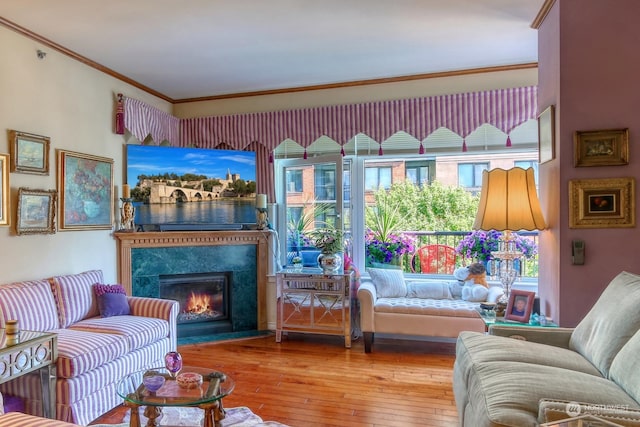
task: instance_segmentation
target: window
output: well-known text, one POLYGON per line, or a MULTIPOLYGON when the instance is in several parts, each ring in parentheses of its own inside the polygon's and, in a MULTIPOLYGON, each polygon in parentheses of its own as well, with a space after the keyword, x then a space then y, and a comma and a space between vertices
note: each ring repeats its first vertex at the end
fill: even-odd
POLYGON ((373 191, 377 190, 381 188, 386 189, 390 189, 392 182, 392 167, 367 167, 365 170, 365 191, 373 191))
POLYGON ((329 165, 320 165, 315 168, 315 195, 317 200, 335 200, 336 197, 335 192, 335 166, 329 165))
POLYGON ((287 192, 303 192, 302 179, 303 171, 298 169, 299 170, 287 170, 286 175, 286 186, 287 192))
POLYGON ((430 181, 430 169, 429 165, 425 162, 406 162, 406 180, 416 185, 428 185, 430 181))
POLYGON ((463 163, 458 165, 458 185, 465 188, 470 189, 477 188, 481 188, 482 184, 482 172, 489 169, 489 163, 463 163))

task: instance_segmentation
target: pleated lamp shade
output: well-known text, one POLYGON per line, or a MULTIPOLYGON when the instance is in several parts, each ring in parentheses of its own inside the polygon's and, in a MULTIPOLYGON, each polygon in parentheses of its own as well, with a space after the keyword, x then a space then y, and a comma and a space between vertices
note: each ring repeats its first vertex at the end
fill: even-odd
POLYGON ((480 230, 514 231, 523 230, 541 230, 547 227, 542 213, 537 195, 533 168, 524 169, 516 167, 508 170, 496 168, 489 171, 485 170, 482 177, 482 186, 479 206, 473 229, 480 230))

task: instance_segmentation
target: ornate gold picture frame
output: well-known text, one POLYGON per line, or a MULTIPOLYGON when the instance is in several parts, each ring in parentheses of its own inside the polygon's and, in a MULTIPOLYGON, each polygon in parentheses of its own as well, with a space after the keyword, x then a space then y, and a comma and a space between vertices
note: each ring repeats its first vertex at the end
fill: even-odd
POLYGON ((574 167, 599 166, 605 166, 626 165, 629 161, 629 129, 614 129, 612 130, 586 131, 576 131, 574 135, 574 167))
POLYGON ((45 175, 49 175, 49 162, 50 138, 43 136, 13 130, 9 130, 9 140, 11 160, 11 172, 45 175))
POLYGON ((635 178, 623 178, 597 179, 572 180, 569 183, 569 228, 612 228, 635 227, 635 178))
POLYGON ((55 207, 57 195, 56 190, 37 190, 25 188, 19 188, 18 193, 18 202, 16 228, 16 234, 20 235, 31 234, 51 234, 55 233, 55 207))
POLYGON ((59 199, 59 218, 58 222, 60 231, 73 230, 112 229, 114 217, 113 159, 64 150, 57 149, 57 172, 59 199))

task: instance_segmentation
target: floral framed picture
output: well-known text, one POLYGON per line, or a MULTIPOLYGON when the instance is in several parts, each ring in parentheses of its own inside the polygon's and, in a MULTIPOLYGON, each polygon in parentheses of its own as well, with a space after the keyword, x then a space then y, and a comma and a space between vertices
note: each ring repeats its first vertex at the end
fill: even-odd
POLYGON ((59 206, 59 231, 74 230, 111 229, 114 220, 113 171, 113 159, 58 149, 57 154, 57 168, 58 190, 60 199, 59 206))
POLYGON ((612 228, 635 227, 635 178, 626 178, 594 179, 573 180, 569 181, 569 228, 612 228))
POLYGON ((44 136, 26 133, 13 130, 9 131, 11 163, 11 172, 45 175, 49 175, 49 162, 50 138, 44 136))
POLYGON ((506 310, 504 316, 505 320, 511 320, 524 323, 528 323, 530 318, 535 298, 535 292, 524 291, 515 289, 512 289, 509 295, 509 298, 506 310))
POLYGON ((9 207, 10 199, 9 174, 9 154, 0 154, 0 226, 8 226, 10 223, 9 207))
POLYGON ((629 161, 629 129, 614 129, 612 130, 586 131, 576 131, 574 135, 574 167, 597 166, 605 166, 626 165, 629 161))
POLYGON ((16 230, 16 235, 35 234, 51 234, 55 233, 55 207, 57 195, 56 190, 36 190, 25 188, 19 188, 18 193, 18 200, 16 230))

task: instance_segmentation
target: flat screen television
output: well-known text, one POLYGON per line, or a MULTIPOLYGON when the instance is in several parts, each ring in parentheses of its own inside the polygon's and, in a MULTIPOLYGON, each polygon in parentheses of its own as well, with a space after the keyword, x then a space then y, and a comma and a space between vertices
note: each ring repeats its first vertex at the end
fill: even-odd
POLYGON ((136 210, 134 220, 138 229, 144 231, 148 230, 237 229, 256 222, 255 205, 256 161, 255 152, 247 151, 224 150, 128 144, 126 148, 126 182, 129 186, 136 210))

